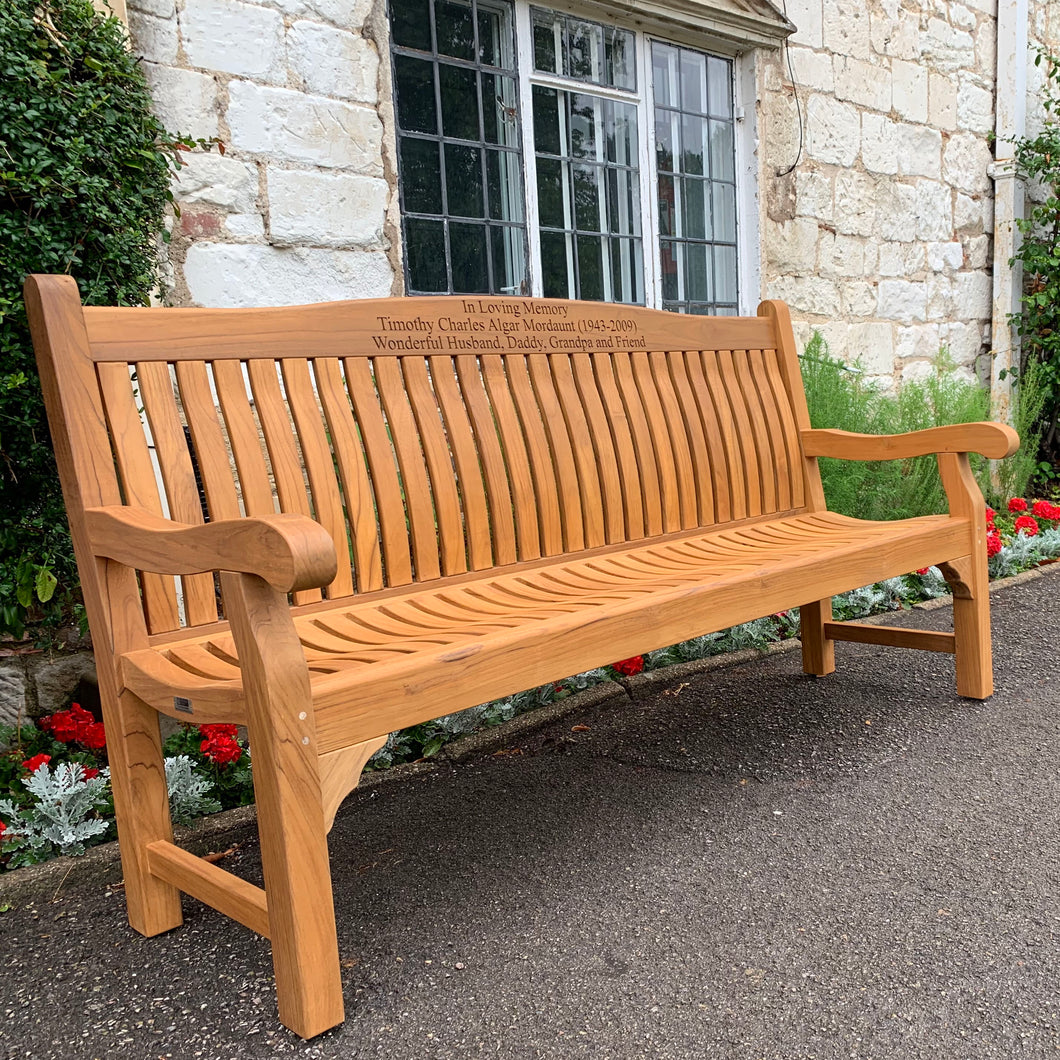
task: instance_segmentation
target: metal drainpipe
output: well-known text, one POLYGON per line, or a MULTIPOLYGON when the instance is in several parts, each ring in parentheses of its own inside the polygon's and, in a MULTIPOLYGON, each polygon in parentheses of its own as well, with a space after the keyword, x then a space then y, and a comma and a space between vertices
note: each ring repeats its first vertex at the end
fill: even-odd
POLYGON ((998 0, 997 21, 997 55, 995 113, 995 158, 989 172, 994 182, 994 212, 991 394, 993 413, 996 418, 1007 422, 1011 420, 1012 375, 1007 373, 1003 379, 1001 373, 1018 365, 1019 345, 1015 330, 1009 323, 1009 314, 1019 311, 1023 272, 1018 264, 1010 267, 1009 262, 1018 246, 1019 234, 1013 221, 1023 217, 1024 185, 1012 170, 1013 143, 1025 134, 1028 48, 1028 0, 998 0))

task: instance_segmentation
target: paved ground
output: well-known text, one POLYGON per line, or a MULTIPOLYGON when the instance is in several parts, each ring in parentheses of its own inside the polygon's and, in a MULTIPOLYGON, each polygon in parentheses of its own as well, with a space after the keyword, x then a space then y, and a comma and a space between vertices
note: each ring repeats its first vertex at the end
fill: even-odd
MULTIPOLYGON (((121 892, 80 871, 56 891, 55 876, 0 917, 0 1054, 13 1058, 308 1057, 702 1058, 771 1060, 849 1057, 949 1060, 1053 1056, 1060 1051, 1059 815, 1060 706, 1060 580, 1051 575, 994 594, 998 693, 983 705, 955 698, 947 656, 840 645, 840 673, 818 683, 802 677, 795 652, 757 660, 558 720, 502 753, 356 794, 342 812, 331 841, 348 1016, 342 1028, 305 1044, 276 1024, 267 943, 188 899, 185 926, 162 939, 142 940, 126 927, 121 892)), ((254 839, 244 831, 240 850, 225 862, 253 877, 259 866, 254 839)), ((951 614, 943 609, 904 618, 943 629, 951 614)))

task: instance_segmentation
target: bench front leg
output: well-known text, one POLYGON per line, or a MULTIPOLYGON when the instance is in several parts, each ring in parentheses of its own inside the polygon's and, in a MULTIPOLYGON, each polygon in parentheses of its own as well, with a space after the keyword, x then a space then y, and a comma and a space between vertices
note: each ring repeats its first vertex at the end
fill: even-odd
POLYGON ((805 673, 817 676, 823 676, 833 673, 835 669, 835 641, 825 635, 825 624, 832 621, 832 604, 831 597, 801 605, 800 610, 800 637, 802 648, 803 669, 805 673))
POLYGON ((321 799, 317 742, 307 667, 285 596, 256 575, 221 573, 222 593, 242 669, 265 885, 280 1021, 304 1038, 310 1038, 342 1022, 344 1014, 325 820, 321 799))

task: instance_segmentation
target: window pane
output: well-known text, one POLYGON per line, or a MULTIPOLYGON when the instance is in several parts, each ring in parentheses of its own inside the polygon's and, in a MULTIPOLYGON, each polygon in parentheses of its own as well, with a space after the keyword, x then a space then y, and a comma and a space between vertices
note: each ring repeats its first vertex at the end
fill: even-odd
POLYGON ((544 296, 566 298, 577 296, 569 280, 573 275, 573 257, 568 255, 569 237, 561 232, 548 232, 542 231, 541 237, 542 281, 544 296))
POLYGON ((682 267, 684 244, 670 241, 661 241, 660 252, 662 280, 662 296, 665 301, 677 301, 680 297, 680 279, 682 267))
POLYGON ((607 27, 604 31, 605 65, 605 83, 614 87, 632 90, 636 88, 635 71, 634 37, 632 33, 612 27, 607 27))
POLYGON ((561 153, 561 141, 560 110, 561 94, 554 89, 533 86, 533 115, 535 148, 538 154, 544 153, 557 155, 561 153))
POLYGON ((479 140, 479 117, 477 78, 475 70, 439 63, 439 78, 442 107, 442 131, 446 137, 479 140))
POLYGON ((733 135, 733 127, 732 122, 710 121, 710 172, 713 179, 720 180, 735 181, 735 157, 733 135))
POLYGON ((706 113, 706 55, 682 49, 680 57, 681 90, 680 109, 685 112, 706 113))
POLYGON ((445 240, 443 222, 408 218, 405 223, 405 252, 408 265, 410 290, 431 293, 447 291, 445 240))
POLYGON ((735 186, 728 184, 714 183, 713 188, 713 213, 715 220, 715 238, 720 241, 732 242, 736 241, 736 221, 735 186))
MULTIPOLYGON (((471 61, 474 57, 474 27, 470 4, 457 3, 452 0, 435 0, 437 53, 471 61)), ((400 6, 405 0, 400 0, 396 6, 400 6)))
POLYGON ((701 117, 690 115, 683 115, 681 120, 682 140, 681 169, 687 174, 707 174, 707 121, 701 117))
POLYGON ((611 250, 611 270, 612 300, 619 302, 638 303, 644 301, 641 286, 643 274, 642 245, 640 239, 624 239, 614 238, 610 240, 611 250))
POLYGON ((660 235, 664 236, 677 234, 675 228, 676 220, 675 216, 676 210, 675 179, 671 176, 659 176, 658 181, 658 219, 660 235))
POLYGON ((606 175, 607 191, 607 215, 609 219, 609 231, 619 234, 640 235, 641 227, 639 188, 639 180, 635 172, 624 169, 609 169, 604 171, 606 175))
POLYGON ((517 153, 508 151, 486 150, 488 214, 493 219, 523 222, 523 208, 522 187, 520 177, 520 157, 517 153))
POLYGON ((562 93, 570 102, 570 153, 575 157, 596 159, 597 155, 597 109, 607 102, 588 95, 562 93))
POLYGON ((548 159, 540 157, 537 160, 537 177, 539 220, 541 225, 552 227, 564 227, 569 224, 567 211, 565 207, 565 189, 563 179, 563 163, 557 159, 548 159))
POLYGON ((678 115, 674 112, 661 109, 656 109, 655 114, 656 161, 658 171, 674 171, 674 125, 678 120, 678 115))
POLYGON ((681 229, 678 234, 689 239, 712 239, 710 211, 711 203, 709 182, 691 176, 682 182, 682 194, 681 229))
POLYGON ((487 65, 513 67, 512 57, 513 49, 510 23, 497 11, 484 9, 480 6, 478 10, 479 54, 480 62, 487 65))
POLYGON ((518 146, 519 138, 519 121, 515 79, 509 77, 487 73, 482 73, 483 123, 484 138, 487 142, 505 146, 518 146))
POLYGON ((481 153, 479 148, 450 144, 445 144, 446 187, 448 200, 448 213, 453 216, 484 218, 484 203, 481 153))
POLYGON ((715 246, 715 264, 714 275, 716 287, 716 300, 720 303, 737 303, 737 263, 735 246, 715 246))
POLYGON ((402 131, 437 133, 438 129, 434 89, 433 62, 399 55, 395 57, 394 75, 399 127, 402 131))
POLYGON ((685 291, 684 296, 686 300, 706 302, 712 300, 712 280, 710 247, 705 244, 689 243, 685 248, 685 291))
POLYGON ((603 267, 603 238, 598 236, 579 235, 577 239, 578 261, 578 297, 587 300, 604 300, 603 267))
POLYGON ((526 254, 522 229, 504 226, 495 226, 490 229, 493 260, 494 288, 497 292, 504 294, 518 294, 526 292, 526 254))
POLYGON ((601 66, 603 39, 603 27, 597 23, 566 19, 567 26, 565 56, 565 73, 572 78, 602 83, 603 72, 601 66))
POLYGON ((576 164, 573 168, 574 186, 575 218, 576 228, 582 231, 601 232, 599 190, 599 173, 598 168, 576 164))
POLYGON ((551 73, 558 73, 557 60, 557 35, 561 30, 560 24, 546 12, 534 10, 533 18, 534 67, 538 70, 551 73))
POLYGON ((729 61, 713 56, 708 57, 710 113, 714 116, 731 119, 733 115, 732 88, 732 66, 729 61))
POLYGON ((430 213, 437 214, 442 212, 439 146, 436 141, 413 138, 403 138, 401 142, 400 165, 404 206, 405 210, 414 213, 430 213))
POLYGON ((638 148, 637 143, 637 111, 635 106, 612 101, 604 101, 603 114, 607 160, 624 165, 636 165, 638 148))
POLYGON ((490 289, 487 258, 487 229, 485 225, 475 225, 451 222, 449 228, 453 285, 452 289, 454 293, 488 293, 490 289))
POLYGON ((676 48, 660 44, 652 44, 652 66, 653 76, 652 85, 656 105, 661 106, 678 107, 677 85, 678 52, 676 48))
POLYGON ((392 39, 395 44, 404 47, 429 51, 431 48, 430 17, 428 0, 402 0, 391 4, 391 27, 392 39))

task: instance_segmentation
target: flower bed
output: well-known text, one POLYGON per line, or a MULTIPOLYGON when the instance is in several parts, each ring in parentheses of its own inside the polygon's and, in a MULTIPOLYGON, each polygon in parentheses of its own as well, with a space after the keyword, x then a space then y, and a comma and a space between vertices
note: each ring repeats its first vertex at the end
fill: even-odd
MULTIPOLYGON (((74 702, 69 708, 16 728, 0 728, 0 871, 43 861, 60 854, 74 855, 115 836, 104 724, 74 702)), ((383 769, 403 762, 434 757, 447 742, 571 695, 603 681, 619 679, 682 662, 748 648, 764 649, 768 644, 799 635, 798 611, 792 610, 682 642, 391 734, 385 746, 368 762, 368 769, 383 769)), ((185 725, 163 743, 172 817, 177 823, 253 801, 250 749, 235 725, 185 725)), ((1003 513, 987 508, 987 548, 991 578, 1004 577, 1060 557, 1060 505, 1010 498, 1003 513)), ((928 568, 834 597, 834 614, 841 621, 908 607, 917 602, 947 594, 948 588, 937 568, 928 568)))

